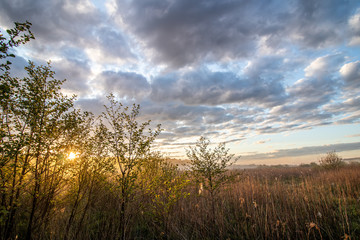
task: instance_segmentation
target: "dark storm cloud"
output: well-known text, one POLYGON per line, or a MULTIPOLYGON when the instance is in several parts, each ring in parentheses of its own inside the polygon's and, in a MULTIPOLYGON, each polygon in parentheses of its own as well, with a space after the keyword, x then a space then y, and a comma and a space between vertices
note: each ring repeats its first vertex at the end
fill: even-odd
POLYGON ((340 2, 335 0, 331 1, 294 1, 290 2, 278 1, 228 1, 206 0, 194 1, 190 0, 172 1, 154 0, 150 1, 132 1, 126 2, 118 1, 120 12, 129 29, 145 42, 147 47, 154 50, 153 61, 164 63, 174 68, 201 62, 199 61, 230 59, 249 57, 256 51, 257 42, 262 35, 268 38, 266 45, 271 46, 279 46, 279 44, 294 41, 300 46, 314 48, 325 47, 341 41, 344 28, 353 9, 359 5, 354 1, 340 2))
POLYGON ((206 68, 202 68, 195 71, 180 73, 174 73, 159 77, 154 79, 152 85, 152 91, 151 98, 156 102, 178 100, 189 105, 216 105, 228 103, 252 103, 265 105, 269 106, 278 104, 286 98, 284 89, 281 83, 273 79, 249 78, 246 76, 238 76, 232 72, 212 72, 206 68))

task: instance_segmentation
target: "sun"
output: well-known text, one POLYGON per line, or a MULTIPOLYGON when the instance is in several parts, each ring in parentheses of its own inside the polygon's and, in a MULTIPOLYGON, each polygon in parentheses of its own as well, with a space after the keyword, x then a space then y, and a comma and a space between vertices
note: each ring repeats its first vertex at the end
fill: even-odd
POLYGON ((75 159, 77 156, 77 154, 73 152, 70 152, 68 156, 68 159, 71 160, 75 159))

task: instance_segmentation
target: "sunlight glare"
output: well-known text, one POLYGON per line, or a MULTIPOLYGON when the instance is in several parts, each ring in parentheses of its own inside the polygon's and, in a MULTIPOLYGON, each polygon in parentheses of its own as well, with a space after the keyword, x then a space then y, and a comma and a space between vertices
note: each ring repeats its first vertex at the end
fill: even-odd
POLYGON ((75 159, 77 155, 76 153, 72 152, 70 152, 68 156, 68 159, 71 160, 75 159))

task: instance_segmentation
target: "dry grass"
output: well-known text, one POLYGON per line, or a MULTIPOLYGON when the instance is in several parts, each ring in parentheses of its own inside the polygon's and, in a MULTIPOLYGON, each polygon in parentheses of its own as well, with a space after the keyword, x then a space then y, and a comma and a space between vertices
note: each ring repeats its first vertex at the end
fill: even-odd
MULTIPOLYGON (((217 199, 216 226, 212 226, 209 222, 208 200, 206 195, 198 196, 194 190, 191 198, 185 199, 174 214, 173 226, 175 230, 180 228, 184 239, 234 239, 357 239, 360 234, 360 167, 346 167, 336 171, 328 171, 314 170, 310 168, 295 168, 247 170, 241 180, 230 185, 222 190, 217 199)), ((173 235, 176 239, 182 237, 173 235)))
MULTIPOLYGON (((337 170, 326 170, 307 167, 254 169, 243 171, 236 181, 223 187, 216 195, 215 202, 216 206, 215 217, 211 209, 211 200, 205 189, 200 195, 199 188, 192 177, 188 176, 192 184, 186 185, 183 191, 191 194, 186 197, 174 198, 172 189, 176 186, 176 182, 169 179, 165 185, 157 185, 154 195, 162 202, 154 201, 153 195, 149 195, 147 189, 139 188, 131 200, 126 220, 127 226, 126 239, 360 239, 360 165, 344 166, 337 170), (153 211, 163 204, 172 204, 164 211, 153 211)), ((114 178, 97 178, 91 193, 85 191, 78 206, 73 223, 69 230, 68 239, 119 239, 119 204, 120 200, 114 178)), ((46 229, 40 229, 37 233, 37 239, 63 239, 65 226, 68 221, 70 212, 73 206, 71 195, 64 193, 64 197, 60 194, 54 204, 46 229)), ((17 224, 17 235, 22 238, 23 225, 17 224)), ((26 201, 22 206, 26 211, 26 201)), ((28 212, 22 211, 25 217, 28 212)), ((22 215, 17 222, 21 223, 22 215)))

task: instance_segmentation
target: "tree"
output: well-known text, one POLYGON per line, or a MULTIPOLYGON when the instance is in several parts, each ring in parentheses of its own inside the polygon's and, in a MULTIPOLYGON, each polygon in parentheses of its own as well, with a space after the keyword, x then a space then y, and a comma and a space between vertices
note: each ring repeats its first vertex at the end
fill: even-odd
POLYGON ((28 218, 27 224, 21 223, 22 227, 27 225, 25 232, 27 240, 33 237, 34 227, 40 228, 46 225, 54 197, 62 181, 64 170, 63 158, 67 143, 66 138, 66 129, 73 129, 75 123, 67 120, 75 113, 69 113, 73 106, 74 97, 69 98, 60 93, 60 89, 63 82, 54 78, 54 73, 51 69, 50 65, 37 67, 30 61, 29 66, 25 68, 29 76, 22 79, 13 78, 7 75, 5 80, 9 83, 11 95, 1 105, 1 146, 2 150, 1 161, 1 167, 2 199, 1 206, 6 209, 5 214, 5 236, 10 236, 16 223, 16 217, 21 199, 28 199, 28 205, 21 207, 29 207, 26 212, 28 218))
POLYGON ((190 169, 195 177, 196 181, 200 182, 205 190, 207 190, 210 195, 211 202, 212 220, 215 226, 215 198, 216 194, 222 185, 234 179, 235 175, 231 175, 227 173, 227 168, 233 164, 237 159, 233 161, 232 160, 234 156, 233 154, 229 154, 229 149, 225 148, 225 143, 221 143, 213 149, 209 148, 210 140, 208 140, 204 137, 200 137, 194 148, 190 146, 187 150, 187 156, 190 160, 190 169))
POLYGON ((337 169, 341 167, 344 163, 343 159, 334 151, 331 151, 327 153, 326 156, 321 157, 319 161, 320 164, 323 168, 328 169, 337 169))
POLYGON ((6 30, 8 35, 9 35, 9 39, 7 39, 0 31, 0 61, 1 59, 5 60, 5 63, 1 63, 0 66, 0 70, 2 71, 6 71, 10 69, 10 67, 11 61, 7 60, 6 58, 10 57, 14 58, 16 56, 12 53, 8 53, 11 48, 19 46, 20 44, 24 44, 32 39, 34 39, 34 36, 30 30, 31 25, 32 25, 30 22, 26 21, 25 23, 21 23, 15 22, 15 28, 6 30), (23 33, 23 35, 19 34, 23 33))
POLYGON ((66 197, 68 204, 69 214, 65 228, 63 239, 79 239, 79 236, 87 230, 84 226, 85 217, 88 214, 91 203, 94 198, 94 190, 96 183, 109 174, 114 174, 114 169, 111 160, 108 156, 108 145, 106 141, 106 137, 107 130, 105 125, 100 120, 96 123, 91 114, 78 112, 71 120, 75 123, 71 131, 74 134, 67 134, 69 143, 67 152, 76 152, 75 156, 72 160, 68 160, 69 168, 68 166, 67 192, 66 197))
POLYGON ((115 100, 115 96, 111 93, 108 97, 109 102, 109 106, 105 106, 106 111, 103 113, 103 117, 108 125, 109 128, 106 134, 110 153, 110 157, 117 165, 117 173, 119 188, 120 200, 120 230, 122 239, 127 239, 126 235, 128 224, 128 205, 134 193, 134 190, 136 186, 136 180, 141 170, 142 163, 149 157, 151 146, 156 137, 160 134, 161 129, 159 124, 155 130, 148 128, 151 120, 141 123, 137 121, 140 111, 140 106, 135 104, 131 108, 125 107, 119 102, 115 100))

